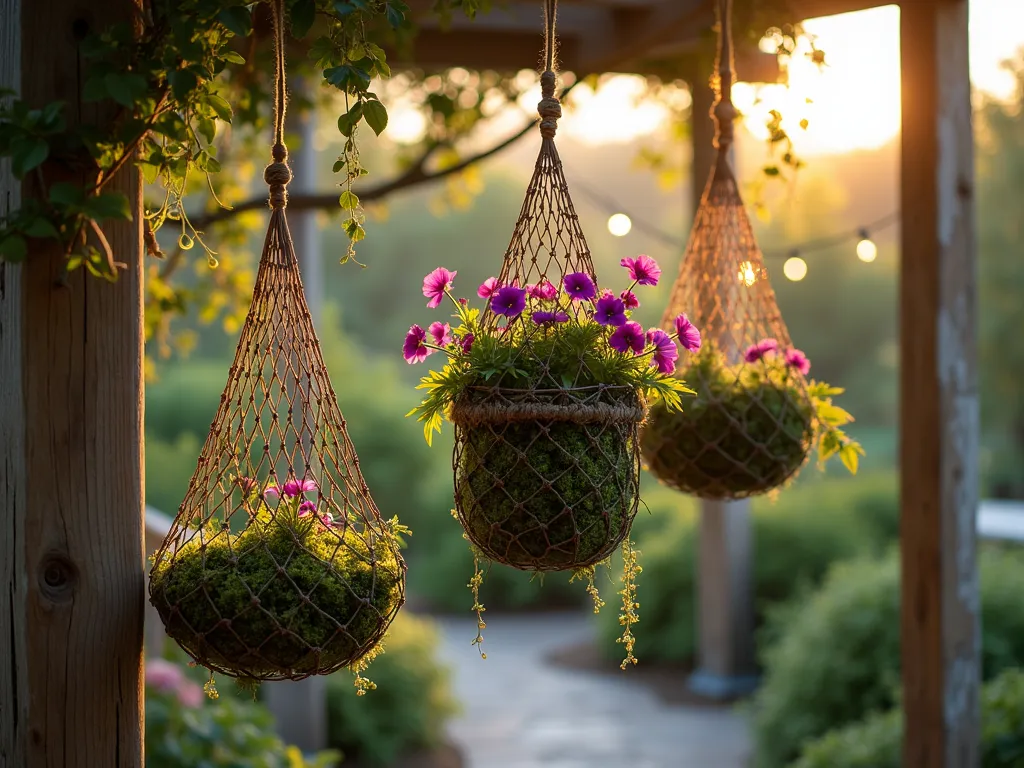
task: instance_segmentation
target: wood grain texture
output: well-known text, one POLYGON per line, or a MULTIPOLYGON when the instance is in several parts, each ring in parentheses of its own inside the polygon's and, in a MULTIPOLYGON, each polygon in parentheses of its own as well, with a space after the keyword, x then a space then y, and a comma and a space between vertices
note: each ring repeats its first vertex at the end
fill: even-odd
POLYGON ((973 216, 973 143, 968 66, 968 0, 916 0, 902 4, 901 21, 903 116, 901 183, 903 230, 900 298, 901 338, 901 450, 902 653, 905 718, 904 765, 925 768, 972 768, 980 764, 979 648, 980 637, 976 551, 977 470, 979 431, 976 336, 976 264, 973 216))
MULTIPOLYGON (((0 362, 7 390, 20 386, 20 409, 7 398, 0 408, 0 426, 7 462, 21 463, 12 483, 0 483, 0 507, 5 513, 0 561, 6 565, 4 589, 13 594, 12 631, 2 642, 12 647, 9 662, 15 685, 0 677, 0 707, 19 713, 0 733, 4 768, 139 768, 142 763, 142 640, 144 600, 142 510, 142 343, 141 200, 137 172, 129 169, 111 183, 135 205, 136 221, 104 227, 117 259, 130 265, 113 285, 76 271, 65 286, 58 285, 64 256, 59 249, 34 243, 23 266, 5 268, 6 287, 0 299, 3 341, 0 362), (19 383, 8 381, 10 371, 20 371, 19 383)), ((78 86, 85 79, 74 30, 101 28, 114 21, 131 22, 133 3, 125 0, 86 5, 72 0, 36 0, 22 4, 21 43, 22 97, 33 107, 64 99, 70 123, 107 118, 78 100, 78 86)), ((47 166, 47 179, 75 179, 65 168, 47 166)), ((24 184, 23 196, 39 194, 35 184, 24 184)), ((0 183, 11 186, 9 174, 0 183)))

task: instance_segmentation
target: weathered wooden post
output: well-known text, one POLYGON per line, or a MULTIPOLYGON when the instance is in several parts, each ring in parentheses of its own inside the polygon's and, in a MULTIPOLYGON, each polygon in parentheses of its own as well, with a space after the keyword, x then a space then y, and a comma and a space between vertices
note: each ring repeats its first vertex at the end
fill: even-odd
MULTIPOLYGON (((0 264, 0 660, 0 767, 5 768, 139 768, 142 764, 143 703, 142 688, 143 605, 142 344, 141 195, 136 170, 123 170, 110 186, 128 195, 136 214, 133 222, 104 225, 117 259, 129 265, 112 285, 77 270, 63 287, 58 282, 64 259, 61 249, 33 245, 23 265, 0 264)), ((33 107, 63 99, 69 122, 100 119, 96 105, 82 102, 79 91, 83 76, 77 43, 83 31, 132 20, 136 7, 131 0, 85 4, 72 0, 0 0, 0 85, 12 87, 33 107)), ((6 162, 0 166, 0 214, 19 207, 22 200, 40 193, 34 183, 17 184, 6 162)), ((48 166, 46 173, 75 178, 70 170, 48 166)))
POLYGON ((976 537, 979 425, 976 336, 976 255, 973 218, 973 145, 968 57, 968 0, 907 0, 901 4, 902 115, 901 200, 903 226, 900 283, 901 369, 901 448, 902 660, 905 722, 904 765, 925 768, 974 768, 980 764, 979 657, 980 640, 976 537))

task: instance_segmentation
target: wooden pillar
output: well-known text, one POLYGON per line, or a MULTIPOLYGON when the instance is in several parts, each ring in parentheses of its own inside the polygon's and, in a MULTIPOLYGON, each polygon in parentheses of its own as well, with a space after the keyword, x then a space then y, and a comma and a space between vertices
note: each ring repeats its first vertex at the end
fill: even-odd
POLYGON ((979 425, 976 353, 976 272, 973 215, 973 146, 968 59, 968 0, 909 0, 901 5, 901 37, 903 112, 901 176, 902 258, 900 277, 901 371, 901 447, 902 659, 905 724, 903 764, 917 768, 974 768, 980 764, 979 659, 980 638, 976 538, 979 425))
MULTIPOLYGON (((697 669, 688 682, 689 689, 711 698, 731 698, 751 692, 757 684, 755 658, 752 583, 753 536, 749 501, 731 502, 702 501, 700 511, 697 569, 697 628, 698 648, 697 669)), ((715 130, 710 114, 715 99, 709 83, 714 61, 707 59, 693 63, 688 77, 693 101, 691 112, 691 133, 693 149, 691 168, 692 211, 696 211, 716 157, 713 141, 715 130)))
MULTIPOLYGON (((4 768, 141 768, 143 751, 142 647, 143 643, 142 329, 141 198, 137 171, 129 168, 110 184, 128 196, 136 215, 133 223, 105 224, 105 232, 118 260, 128 264, 115 285, 93 278, 79 268, 62 287, 58 283, 64 260, 62 250, 32 242, 23 265, 0 264, 0 693, 0 765, 4 768)), ((84 77, 75 34, 116 22, 131 23, 134 5, 130 0, 84 3, 73 0, 0 0, 0 85, 13 87, 33 107, 64 100, 69 124, 102 119, 96 104, 83 103, 78 92, 84 77)), ((6 163, 0 169, 0 215, 40 192, 34 178, 19 186, 6 163)), ((80 181, 71 170, 48 165, 46 178, 80 181)))

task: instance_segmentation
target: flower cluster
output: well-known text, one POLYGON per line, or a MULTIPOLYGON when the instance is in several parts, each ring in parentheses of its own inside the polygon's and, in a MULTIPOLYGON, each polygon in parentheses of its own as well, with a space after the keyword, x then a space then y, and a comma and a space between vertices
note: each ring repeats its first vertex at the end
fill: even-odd
MULTIPOLYGON (((773 338, 765 338, 747 348, 744 354, 744 358, 749 364, 762 360, 771 360, 780 352, 780 346, 777 340, 773 338)), ((782 359, 785 365, 796 370, 804 376, 808 375, 811 365, 809 360, 802 351, 794 348, 784 350, 782 359)))
POLYGON ((332 513, 326 509, 321 509, 316 500, 307 498, 307 494, 319 494, 319 487, 315 481, 307 478, 301 480, 291 478, 280 484, 272 479, 261 491, 258 481, 247 477, 240 477, 237 482, 250 506, 250 514, 256 516, 263 510, 272 511, 275 517, 280 515, 302 519, 317 517, 328 528, 334 527, 336 522, 332 513))
POLYGON ((486 279, 475 291, 492 315, 502 318, 503 325, 487 326, 480 323, 481 312, 453 293, 457 272, 439 267, 424 278, 422 289, 428 308, 436 308, 447 298, 454 304, 458 327, 438 321, 424 328, 413 324, 404 339, 403 356, 410 365, 423 362, 438 351, 449 356, 444 371, 426 377, 420 387, 432 391, 423 404, 412 412, 424 420, 428 442, 432 428, 439 429, 444 410, 474 377, 489 380, 506 375, 529 379, 533 372, 528 358, 536 358, 542 344, 550 357, 535 375, 555 378, 556 385, 569 386, 561 382, 600 384, 633 386, 649 400, 663 398, 673 407, 679 407, 679 394, 690 393, 674 375, 680 357, 679 346, 691 354, 701 349, 701 333, 684 314, 678 315, 669 331, 658 328, 645 329, 630 316, 641 304, 634 290, 639 286, 657 286, 662 270, 654 259, 643 254, 620 260, 631 281, 623 291, 600 290, 592 276, 584 272, 567 273, 557 285, 546 279, 521 287, 516 280, 503 285, 496 276, 486 279), (586 356, 596 364, 583 373, 571 369, 574 364, 578 369, 586 356), (559 369, 560 379, 554 376, 553 369, 559 369))
POLYGON ((160 658, 151 658, 146 660, 145 669, 145 684, 161 692, 174 695, 182 706, 193 709, 198 707, 202 704, 204 695, 201 686, 187 677, 182 668, 178 665, 160 658))

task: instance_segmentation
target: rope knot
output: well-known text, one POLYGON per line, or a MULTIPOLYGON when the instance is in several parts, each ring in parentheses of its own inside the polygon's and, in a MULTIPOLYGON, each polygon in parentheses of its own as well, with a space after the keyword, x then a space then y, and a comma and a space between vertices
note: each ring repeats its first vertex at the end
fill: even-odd
POLYGON ((537 107, 541 120, 540 128, 542 136, 547 139, 553 139, 557 129, 557 121, 562 115, 561 105, 558 99, 554 97, 555 75, 553 71, 547 70, 541 74, 542 98, 537 107))
MULTIPOLYGON (((287 164, 282 161, 276 161, 265 168, 264 179, 270 188, 270 205, 274 208, 283 208, 287 201, 286 185, 292 180, 292 174, 287 164)), ((279 154, 275 149, 275 157, 279 154)))

